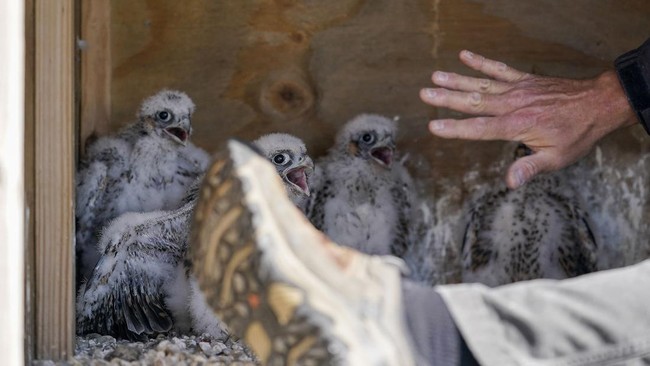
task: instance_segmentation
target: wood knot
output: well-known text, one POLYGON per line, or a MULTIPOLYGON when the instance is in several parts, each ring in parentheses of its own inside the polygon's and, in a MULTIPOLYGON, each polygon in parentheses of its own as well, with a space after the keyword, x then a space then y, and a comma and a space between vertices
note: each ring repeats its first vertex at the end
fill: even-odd
POLYGON ((259 103, 262 111, 269 116, 281 119, 291 119, 299 116, 310 110, 314 102, 314 98, 312 89, 303 78, 293 73, 273 78, 263 85, 261 90, 259 103))
POLYGON ((302 43, 306 39, 305 35, 301 32, 295 31, 296 32, 292 32, 290 36, 291 40, 295 42, 296 43, 302 43))

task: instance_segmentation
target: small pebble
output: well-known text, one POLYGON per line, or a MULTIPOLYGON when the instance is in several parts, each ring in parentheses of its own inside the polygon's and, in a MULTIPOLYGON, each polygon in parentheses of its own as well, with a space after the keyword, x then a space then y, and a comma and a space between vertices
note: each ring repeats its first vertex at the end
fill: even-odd
POLYGON ((227 348, 225 344, 221 343, 216 343, 212 348, 213 354, 219 355, 220 354, 224 353, 224 350, 227 348))
POLYGON ((120 344, 115 347, 114 351, 108 354, 105 358, 107 360, 111 360, 118 359, 118 361, 122 360, 129 361, 135 361, 139 360, 141 354, 140 350, 129 345, 120 344))
POLYGON ((258 365, 251 351, 240 342, 230 338, 225 340, 212 338, 209 334, 193 336, 171 334, 167 336, 162 335, 143 341, 131 342, 106 335, 90 334, 86 336, 80 336, 76 338, 75 355, 73 359, 67 362, 55 362, 48 360, 42 360, 34 361, 31 366, 80 366, 84 365, 99 366, 115 365, 120 366, 151 365, 165 366, 178 365, 229 365, 233 364, 250 366, 258 365))
POLYGON ((213 354, 212 349, 209 343, 205 342, 200 342, 199 345, 200 348, 203 352, 204 353, 209 356, 209 355, 213 354))

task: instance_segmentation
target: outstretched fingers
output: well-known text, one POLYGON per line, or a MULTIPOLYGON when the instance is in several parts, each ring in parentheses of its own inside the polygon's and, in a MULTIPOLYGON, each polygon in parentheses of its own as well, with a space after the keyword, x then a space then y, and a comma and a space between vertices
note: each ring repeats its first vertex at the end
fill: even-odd
POLYGON ((517 140, 518 132, 513 129, 511 124, 499 117, 477 117, 462 120, 450 119, 442 119, 434 120, 429 123, 429 129, 431 133, 440 137, 473 140, 517 140))
POLYGON ((435 71, 432 76, 432 81, 438 86, 459 91, 472 92, 477 92, 491 94, 496 94, 503 93, 511 89, 513 87, 507 83, 490 79, 470 77, 449 72, 435 71))
POLYGON ((499 95, 491 94, 486 94, 474 91, 473 92, 455 91, 442 88, 429 88, 420 90, 420 96, 423 101, 433 106, 448 108, 453 110, 470 114, 495 115, 501 115, 510 112, 512 109, 511 105, 503 98, 499 95))
POLYGON ((462 50, 459 55, 461 61, 471 68, 496 79, 497 80, 505 82, 515 82, 521 80, 529 75, 526 73, 507 66, 505 63, 489 59, 481 55, 473 53, 467 50, 462 50))

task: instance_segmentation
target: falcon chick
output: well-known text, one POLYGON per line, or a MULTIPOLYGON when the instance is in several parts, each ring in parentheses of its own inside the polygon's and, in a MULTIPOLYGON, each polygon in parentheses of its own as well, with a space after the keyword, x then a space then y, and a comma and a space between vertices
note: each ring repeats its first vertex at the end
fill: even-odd
MULTIPOLYGON (((562 279, 597 271, 597 244, 589 224, 589 217, 581 207, 577 194, 564 178, 561 171, 536 177, 521 188, 510 190, 502 183, 497 188, 481 193, 471 201, 466 228, 461 249, 462 253, 462 282, 478 282, 491 286, 497 286, 514 282, 541 278, 562 279)), ((516 150, 519 156, 530 153, 523 145, 516 150)))
POLYGON ((395 162, 395 138, 397 126, 395 122, 385 117, 371 114, 362 114, 347 122, 337 135, 333 146, 325 157, 318 161, 314 177, 315 184, 307 215, 314 225, 338 243, 349 246, 370 254, 385 255, 390 254, 402 256, 406 248, 413 196, 412 179, 403 165, 395 162))
POLYGON ((76 230, 77 286, 90 275, 100 255, 97 246, 99 235, 108 222, 126 212, 145 212, 174 209, 178 207, 188 187, 205 169, 209 161, 208 154, 188 141, 192 132, 191 116, 196 106, 184 92, 163 90, 144 100, 139 109, 136 122, 123 128, 114 135, 100 138, 88 147, 85 158, 80 162, 76 176, 76 230))
POLYGON ((272 133, 261 137, 254 141, 253 145, 257 147, 261 152, 265 156, 273 163, 278 173, 282 178, 288 195, 292 202, 304 212, 310 195, 309 181, 314 170, 314 165, 312 160, 307 153, 304 143, 299 139, 291 135, 280 133, 272 133))
MULTIPOLYGON (((96 332, 127 338, 142 338, 174 329, 184 333, 191 329, 198 333, 209 333, 216 337, 226 336, 225 329, 205 302, 203 295, 191 273, 191 263, 184 261, 192 215, 197 200, 201 178, 195 180, 179 209, 147 213, 126 213, 114 220, 103 232, 99 245, 102 255, 89 280, 79 294, 77 300, 77 330, 79 334, 96 332)), ((286 134, 270 134, 260 138, 253 143, 277 168, 292 201, 299 207, 305 203, 313 170, 313 164, 301 140, 286 134)))

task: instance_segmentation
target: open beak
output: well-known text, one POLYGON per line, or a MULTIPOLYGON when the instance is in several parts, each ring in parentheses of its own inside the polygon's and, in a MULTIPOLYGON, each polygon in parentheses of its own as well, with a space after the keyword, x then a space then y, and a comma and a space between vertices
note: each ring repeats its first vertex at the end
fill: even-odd
POLYGON ((394 148, 390 146, 378 146, 370 150, 370 154, 372 158, 382 166, 388 169, 391 165, 393 160, 394 148))
POLYGON ((187 118, 183 118, 178 124, 173 126, 167 127, 164 131, 175 141, 179 143, 184 146, 185 146, 190 135, 191 131, 191 121, 187 118))
POLYGON ((169 127, 164 130, 172 139, 183 145, 187 145, 186 144, 189 134, 185 129, 178 127, 169 127))
POLYGON ((285 180, 297 188, 307 196, 310 197, 310 191, 309 186, 307 180, 307 175, 313 171, 313 162, 308 157, 305 162, 297 166, 290 168, 283 172, 285 180))

